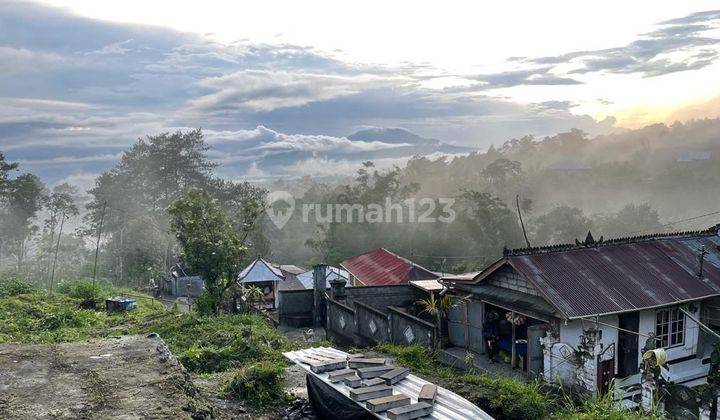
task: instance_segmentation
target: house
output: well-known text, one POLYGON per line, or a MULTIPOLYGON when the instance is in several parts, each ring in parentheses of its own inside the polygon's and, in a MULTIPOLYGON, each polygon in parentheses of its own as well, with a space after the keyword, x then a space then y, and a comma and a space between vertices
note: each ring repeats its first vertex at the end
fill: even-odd
POLYGON ((253 261, 238 274, 237 283, 241 286, 246 286, 253 285, 259 288, 264 294, 266 306, 272 308, 276 308, 280 305, 278 291, 287 290, 298 290, 305 289, 296 276, 306 271, 304 268, 293 265, 278 265, 270 263, 260 257, 253 261))
POLYGON ((383 248, 380 248, 352 257, 340 263, 340 267, 349 273, 349 286, 374 286, 406 284, 411 281, 436 279, 440 276, 435 273, 383 248))
POLYGON ((669 383, 691 387, 706 383, 712 348, 711 335, 695 321, 720 329, 720 242, 719 225, 705 231, 667 234, 597 241, 589 234, 585 241, 574 244, 504 251, 504 256, 470 280, 462 279, 448 282, 454 295, 468 298, 449 314, 449 339, 452 346, 478 353, 485 352, 483 328, 495 329, 503 358, 517 368, 552 381, 561 380, 565 385, 576 386, 593 393, 606 391, 613 379, 630 406, 639 399, 640 367, 645 349, 664 348, 668 361, 659 374, 669 383))

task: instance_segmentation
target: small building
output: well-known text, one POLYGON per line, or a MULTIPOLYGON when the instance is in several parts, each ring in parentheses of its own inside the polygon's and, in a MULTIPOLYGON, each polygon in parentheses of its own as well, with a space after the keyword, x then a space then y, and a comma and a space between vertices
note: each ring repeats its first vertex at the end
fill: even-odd
POLYGON ((439 278, 437 274, 409 260, 389 251, 384 248, 379 248, 347 259, 340 264, 341 268, 349 273, 349 286, 379 286, 405 284, 417 280, 431 280, 439 278))
POLYGON ((171 268, 169 276, 163 276, 160 280, 159 286, 161 293, 181 297, 190 297, 195 298, 201 295, 205 291, 204 281, 201 276, 195 274, 181 263, 177 263, 171 268))
POLYGON ((279 298, 279 291, 286 290, 300 290, 305 289, 296 276, 306 271, 304 268, 293 265, 281 265, 273 264, 259 257, 253 261, 238 274, 237 281, 238 285, 243 286, 253 285, 257 287, 262 291, 265 298, 265 306, 273 309, 278 307, 280 303, 279 298))
POLYGON ((449 281, 453 295, 464 298, 462 304, 452 310, 449 317, 449 338, 451 347, 484 354, 487 344, 483 336, 484 330, 492 330, 504 360, 521 370, 594 393, 606 392, 613 379, 629 406, 640 400, 640 367, 645 349, 662 348, 667 356, 667 364, 662 367, 660 375, 667 383, 689 387, 706 384, 713 344, 712 336, 694 320, 720 330, 720 239, 717 226, 706 231, 665 234, 597 241, 589 234, 585 241, 574 244, 504 251, 504 256, 470 280, 464 279, 449 281))

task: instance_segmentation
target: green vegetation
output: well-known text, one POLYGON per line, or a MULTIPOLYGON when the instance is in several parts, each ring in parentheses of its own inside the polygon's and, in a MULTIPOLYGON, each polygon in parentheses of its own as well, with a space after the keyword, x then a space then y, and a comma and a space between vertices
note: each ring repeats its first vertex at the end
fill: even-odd
POLYGON ((272 405, 279 403, 278 396, 284 395, 283 384, 283 378, 284 366, 278 363, 264 362, 260 362, 248 366, 239 370, 226 387, 225 391, 229 394, 234 396, 256 407, 272 405))
POLYGON ((528 382, 501 376, 493 376, 474 372, 459 374, 457 370, 437 363, 434 352, 418 345, 404 346, 381 344, 375 349, 395 357, 397 364, 411 369, 413 373, 461 395, 476 404, 495 418, 512 419, 534 419, 555 418, 567 420, 636 420, 645 419, 654 420, 663 419, 662 415, 655 413, 645 414, 630 410, 614 402, 609 394, 599 398, 588 397, 574 400, 568 396, 559 395, 555 389, 547 388, 537 382, 528 382))
POLYGON ((60 284, 57 293, 50 295, 14 278, 0 280, 0 342, 53 343, 76 341, 130 334, 148 334, 152 332, 159 334, 182 363, 192 374, 222 373, 227 383, 221 385, 230 397, 242 399, 244 403, 254 406, 272 407, 285 401, 282 376, 286 363, 281 353, 292 348, 290 342, 260 315, 252 314, 201 316, 195 313, 180 313, 139 293, 103 284, 94 289, 91 282, 83 281, 60 284), (137 296, 138 309, 125 313, 108 313, 102 310, 84 309, 84 302, 93 298, 101 308, 101 303, 106 297, 123 293, 137 296))

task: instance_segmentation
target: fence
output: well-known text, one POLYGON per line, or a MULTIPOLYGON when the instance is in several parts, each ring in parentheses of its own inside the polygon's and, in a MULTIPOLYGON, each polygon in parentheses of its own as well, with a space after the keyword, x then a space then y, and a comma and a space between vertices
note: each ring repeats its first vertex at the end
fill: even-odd
POLYGON ((343 344, 353 344, 359 346, 372 346, 380 343, 409 344, 418 344, 426 346, 433 346, 436 340, 436 329, 434 324, 406 313, 397 307, 387 306, 387 314, 365 303, 357 301, 353 302, 354 309, 344 303, 327 298, 326 332, 328 337, 343 344))

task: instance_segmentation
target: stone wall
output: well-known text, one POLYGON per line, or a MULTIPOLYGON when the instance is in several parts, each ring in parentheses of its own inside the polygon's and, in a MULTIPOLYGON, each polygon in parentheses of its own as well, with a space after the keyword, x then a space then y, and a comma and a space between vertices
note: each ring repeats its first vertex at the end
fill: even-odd
POLYGON ((361 339, 371 345, 386 342, 390 342, 390 329, 387 314, 359 301, 354 302, 355 307, 357 328, 357 332, 361 339))
POLYGON ((354 309, 340 302, 330 299, 326 299, 326 337, 341 344, 346 344, 350 345, 355 344, 359 341, 356 332, 357 328, 355 319, 356 315, 354 309))

